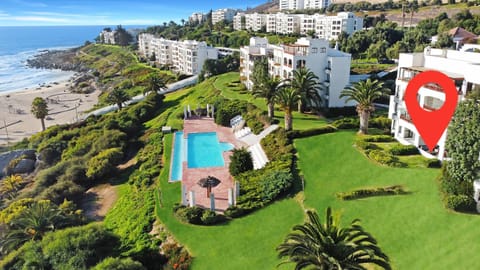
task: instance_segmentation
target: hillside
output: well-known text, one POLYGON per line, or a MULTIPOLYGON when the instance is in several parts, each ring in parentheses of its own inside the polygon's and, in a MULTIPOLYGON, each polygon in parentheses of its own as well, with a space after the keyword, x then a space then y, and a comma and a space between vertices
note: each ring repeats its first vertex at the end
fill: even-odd
POLYGON ((248 13, 273 13, 279 11, 279 0, 272 0, 258 6, 254 8, 249 8, 245 11, 248 13))

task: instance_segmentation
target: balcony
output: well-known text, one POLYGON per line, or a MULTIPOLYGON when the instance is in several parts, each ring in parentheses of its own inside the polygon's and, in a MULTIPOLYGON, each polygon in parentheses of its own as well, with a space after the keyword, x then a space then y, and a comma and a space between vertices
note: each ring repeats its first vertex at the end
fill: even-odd
POLYGON ((293 55, 300 56, 304 56, 308 55, 308 48, 310 47, 303 45, 292 44, 290 45, 285 45, 283 46, 284 50, 284 52, 293 55))
POLYGON ((409 115, 406 113, 401 113, 400 115, 400 119, 401 119, 413 124, 413 122, 410 116, 411 115, 409 115))
POLYGON ((437 111, 439 108, 432 107, 425 104, 424 103, 423 109, 427 110, 428 111, 437 111))

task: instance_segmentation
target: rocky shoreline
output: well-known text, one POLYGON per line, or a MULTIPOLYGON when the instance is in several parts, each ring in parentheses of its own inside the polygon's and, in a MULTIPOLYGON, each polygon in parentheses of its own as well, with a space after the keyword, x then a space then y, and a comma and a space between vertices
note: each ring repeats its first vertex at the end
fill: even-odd
POLYGON ((32 58, 27 60, 27 66, 33 68, 55 69, 59 69, 65 71, 87 72, 90 69, 78 61, 75 61, 75 57, 79 51, 80 48, 72 48, 74 49, 62 50, 49 50, 43 51, 32 58))

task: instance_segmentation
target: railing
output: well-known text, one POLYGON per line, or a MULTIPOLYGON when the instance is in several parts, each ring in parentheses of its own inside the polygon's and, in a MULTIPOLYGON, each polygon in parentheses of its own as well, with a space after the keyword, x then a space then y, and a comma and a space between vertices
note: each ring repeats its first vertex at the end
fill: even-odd
POLYGON ((404 114, 400 114, 400 119, 402 119, 410 123, 413 123, 411 118, 408 114, 402 113, 404 114))

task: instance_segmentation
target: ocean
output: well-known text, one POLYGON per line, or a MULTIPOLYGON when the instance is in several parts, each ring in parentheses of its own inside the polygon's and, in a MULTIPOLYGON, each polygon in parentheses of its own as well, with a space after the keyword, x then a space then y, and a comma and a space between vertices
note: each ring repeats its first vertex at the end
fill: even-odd
MULTIPOLYGON (((19 91, 28 88, 36 87, 41 84, 67 80, 73 75, 73 72, 68 72, 57 70, 35 69, 26 67, 26 60, 46 49, 64 49, 76 47, 82 45, 87 41, 93 41, 105 26, 38 26, 34 27, 0 27, 0 93, 19 91)), ((114 29, 114 26, 108 26, 114 29)))

